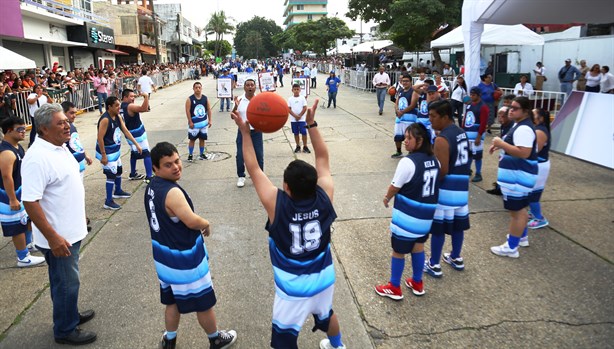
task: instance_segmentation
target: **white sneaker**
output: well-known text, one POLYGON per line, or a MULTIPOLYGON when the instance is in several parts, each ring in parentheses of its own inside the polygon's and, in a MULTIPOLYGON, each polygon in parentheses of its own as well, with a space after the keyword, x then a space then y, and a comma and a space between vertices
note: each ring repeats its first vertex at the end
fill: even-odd
POLYGON ((491 247, 491 252, 497 255, 502 256, 513 258, 518 258, 519 256, 518 248, 517 246, 514 250, 510 248, 507 241, 505 243, 499 246, 495 246, 491 247))
POLYGON ((344 345, 341 346, 336 348, 332 346, 329 339, 323 339, 320 343, 320 349, 346 349, 346 346, 344 345))
POLYGON ((35 246, 33 242, 32 242, 28 244, 27 243, 26 247, 29 251, 30 252, 37 252, 38 250, 35 246))
POLYGON ((25 258, 21 259, 17 258, 17 266, 20 267, 29 267, 41 264, 45 262, 45 258, 43 257, 32 256, 29 252, 28 254, 25 258))
MULTIPOLYGON (((528 236, 524 236, 526 237, 521 237, 519 242, 519 246, 524 247, 529 247, 529 241, 528 236)), ((508 235, 507 233, 506 238, 509 238, 509 234, 508 235)))
POLYGON ((245 186, 245 184, 246 178, 244 177, 239 177, 237 183, 237 187, 241 188, 245 186))

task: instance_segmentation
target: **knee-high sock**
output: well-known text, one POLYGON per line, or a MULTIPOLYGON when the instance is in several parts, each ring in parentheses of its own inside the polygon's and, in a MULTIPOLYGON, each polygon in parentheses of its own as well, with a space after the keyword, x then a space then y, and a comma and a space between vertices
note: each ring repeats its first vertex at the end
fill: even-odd
POLYGON ((338 335, 334 336, 328 336, 328 338, 332 346, 335 348, 341 347, 343 345, 341 339, 341 332, 339 332, 338 335))
POLYGON ((431 237, 431 253, 430 264, 433 265, 440 264, 440 261, 444 243, 445 243, 445 234, 432 234, 431 237))
POLYGON ((112 195, 113 193, 114 181, 112 180, 107 179, 106 184, 106 201, 109 202, 113 201, 112 195))
POLYGON ((22 250, 20 250, 16 249, 16 253, 18 258, 21 259, 23 259, 27 257, 28 253, 29 253, 27 248, 26 248, 22 250))
POLYGON ((400 282, 402 274, 404 269, 405 263, 405 259, 403 258, 398 258, 392 257, 391 260, 391 273, 390 282, 393 286, 398 287, 400 286, 400 282))
POLYGON ((144 164, 146 172, 146 177, 148 178, 152 177, 153 173, 152 170, 152 161, 150 156, 146 156, 143 160, 144 160, 144 164))
POLYGON ((514 249, 518 247, 520 241, 520 237, 516 237, 510 234, 508 236, 508 244, 511 249, 514 249))
POLYGON ((188 147, 189 153, 189 155, 193 155, 194 146, 190 146, 188 147))
POLYGON ((482 164, 482 159, 478 160, 475 161, 476 167, 476 174, 481 174, 482 164))
POLYGON ((528 235, 528 229, 529 228, 525 227, 522 235, 521 238, 527 237, 528 235))
POLYGON ((544 218, 541 211, 541 206, 539 201, 537 202, 533 202, 529 203, 530 208, 531 212, 535 218, 540 219, 540 220, 544 218))
POLYGON ((451 237, 452 250, 451 253, 451 258, 455 259, 460 257, 463 242, 464 238, 464 231, 454 231, 451 237))
POLYGON ((425 262, 425 254, 423 250, 422 252, 412 253, 411 252, 412 274, 412 278, 415 282, 419 282, 422 281, 423 270, 425 262))
POLYGON ((206 147, 199 147, 200 153, 200 154, 204 154, 205 148, 206 147))
POLYGON ((122 177, 120 176, 121 177, 116 177, 114 181, 115 185, 115 192, 118 193, 123 191, 121 186, 122 182, 122 177))
POLYGON ((130 160, 130 164, 131 168, 130 169, 130 175, 132 175, 136 174, 136 167, 137 157, 132 154, 131 153, 130 160))

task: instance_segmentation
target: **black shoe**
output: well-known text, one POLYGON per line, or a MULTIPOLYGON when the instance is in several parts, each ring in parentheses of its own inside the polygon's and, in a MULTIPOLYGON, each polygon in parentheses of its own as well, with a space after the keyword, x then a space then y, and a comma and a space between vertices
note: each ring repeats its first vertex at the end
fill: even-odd
POLYGON ((303 153, 311 153, 310 149, 306 146, 304 146, 303 149, 303 153))
POLYGON ((500 196, 502 195, 501 189, 498 187, 496 187, 492 189, 486 191, 488 194, 500 196))
POLYGON ((294 151, 296 153, 300 153, 301 151, 301 150, 300 146, 297 145, 294 151))
POLYGON ((218 337, 209 339, 210 345, 210 349, 222 349, 230 347, 237 339, 237 333, 233 330, 226 331, 220 330, 218 337))
POLYGON ((95 317, 95 311, 90 309, 79 313, 79 325, 81 325, 89 321, 95 317))
POLYGON ((170 340, 166 338, 166 335, 164 335, 160 343, 159 349, 175 349, 177 337, 174 338, 170 340))
POLYGON ((91 343, 95 341, 97 337, 96 333, 91 331, 85 331, 77 327, 69 336, 61 338, 55 338, 55 342, 60 344, 81 345, 87 344, 91 343))

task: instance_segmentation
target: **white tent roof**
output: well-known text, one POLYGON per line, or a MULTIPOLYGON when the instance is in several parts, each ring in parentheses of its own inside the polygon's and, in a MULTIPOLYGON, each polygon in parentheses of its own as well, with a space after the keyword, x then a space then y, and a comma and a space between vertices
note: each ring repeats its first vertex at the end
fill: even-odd
MULTIPOLYGON (((520 24, 516 25, 505 25, 485 24, 483 32, 481 36, 481 42, 482 46, 488 45, 492 46, 497 45, 503 46, 510 45, 543 45, 544 41, 543 37, 520 24)), ((464 45, 464 37, 461 25, 450 32, 431 42, 431 48, 455 47, 464 45)))
POLYGON ((36 64, 35 61, 20 55, 1 46, 0 47, 0 69, 4 70, 11 69, 23 69, 36 68, 36 64))
POLYGON ((357 45, 352 48, 354 53, 359 52, 371 52, 374 50, 378 50, 393 45, 393 42, 390 40, 377 40, 375 41, 365 42, 357 45))

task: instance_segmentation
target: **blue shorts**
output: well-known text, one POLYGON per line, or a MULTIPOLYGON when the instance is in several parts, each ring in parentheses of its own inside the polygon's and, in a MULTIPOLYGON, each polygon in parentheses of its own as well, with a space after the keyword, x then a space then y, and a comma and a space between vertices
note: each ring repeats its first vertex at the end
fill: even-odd
POLYGON ((425 243, 428 239, 428 234, 416 240, 405 240, 391 235, 391 245, 394 252, 402 254, 407 254, 411 253, 416 243, 425 243))
POLYGON ((193 128, 188 128, 188 139, 191 140, 196 140, 198 139, 203 140, 207 140, 208 138, 208 126, 204 126, 206 127, 191 129, 193 128))
POLYGON ((300 132, 301 135, 305 135, 307 134, 306 123, 305 121, 293 121, 295 122, 291 122, 292 133, 297 136, 300 132))
POLYGON ((200 294, 176 295, 174 293, 171 285, 167 284, 160 284, 160 295, 161 303, 165 305, 172 305, 176 303, 179 313, 184 314, 194 312, 202 312, 211 309, 216 303, 216 297, 213 288, 211 288, 200 294))
POLYGON ((433 223, 431 229, 431 234, 436 235, 441 235, 446 234, 450 235, 456 232, 468 230, 470 228, 468 204, 461 207, 451 207, 438 204, 434 216, 433 223))

